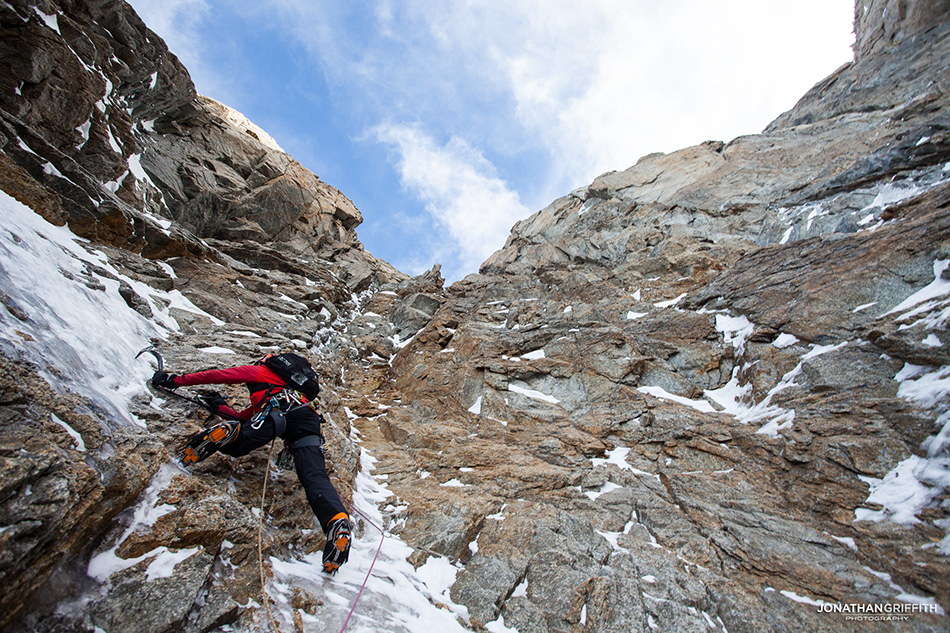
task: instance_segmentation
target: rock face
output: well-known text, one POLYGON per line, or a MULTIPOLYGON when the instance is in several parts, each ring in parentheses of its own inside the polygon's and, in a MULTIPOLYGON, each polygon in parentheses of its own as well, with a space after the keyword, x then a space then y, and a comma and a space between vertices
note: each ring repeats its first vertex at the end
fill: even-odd
MULTIPOLYGON (((390 361, 395 385, 367 396, 405 405, 375 412, 379 431, 371 434, 390 488, 409 509, 399 526, 403 539, 465 562, 451 596, 468 607, 474 624, 503 620, 520 631, 749 630, 849 630, 863 625, 818 612, 813 604, 894 601, 902 591, 946 602, 948 565, 945 448, 948 403, 945 385, 927 393, 925 382, 947 375, 947 261, 950 256, 946 75, 950 49, 947 7, 938 3, 857 4, 857 59, 821 83, 759 135, 706 143, 667 155, 650 155, 622 172, 607 173, 515 226, 507 243, 480 270, 438 296, 443 304, 426 327, 390 361), (908 515, 869 490, 894 479, 897 465, 925 491, 908 515), (940 299, 904 301, 924 286, 941 289, 940 299)), ((943 629, 945 618, 916 618, 907 630, 943 629)))
MULTIPOLYGON (((412 280, 365 252, 356 238, 359 210, 284 153, 264 132, 226 106, 195 95, 186 71, 123 2, 15 2, 0 9, 2 32, 0 187, 51 221, 69 224, 112 268, 91 270, 85 283, 120 294, 130 310, 159 319, 147 288, 183 294, 204 314, 167 307, 181 328, 163 344, 169 366, 180 372, 207 367, 208 350, 227 349, 229 363, 247 362, 277 348, 307 350, 321 375, 333 481, 347 498, 357 484, 359 450, 367 451, 394 497, 382 510, 387 529, 411 547, 414 566, 441 555, 461 568, 448 598, 468 609, 470 631, 500 622, 523 633, 598 631, 864 631, 869 623, 829 611, 840 605, 924 603, 893 630, 946 631, 950 596, 948 471, 950 266, 949 5, 945 2, 875 1, 857 3, 855 57, 759 134, 645 157, 624 171, 607 173, 514 226, 507 243, 472 276, 445 289, 438 267, 412 280)), ((258 573, 258 547, 272 561, 320 550, 323 543, 294 477, 277 476, 260 538, 258 499, 269 460, 263 449, 241 459, 210 458, 185 475, 167 463, 168 453, 206 418, 187 403, 134 397, 130 409, 148 428, 124 427, 76 394, 53 392, 42 376, 55 373, 24 353, 34 317, 12 290, 2 296, 5 331, 0 420, 1 580, 0 625, 12 631, 166 631, 259 630, 267 625, 258 573), (156 575, 153 559, 175 562, 173 575, 156 575)), ((296 630, 319 630, 311 617, 329 602, 298 588, 289 607, 296 630)))
POLYGON ((88 2, 13 2, 0 10, 3 50, 0 77, 0 125, 5 155, 46 188, 58 193, 62 209, 47 213, 48 220, 65 221, 76 234, 155 258, 186 255, 216 256, 214 248, 200 238, 227 240, 231 247, 271 244, 286 255, 324 260, 355 289, 407 277, 364 251, 353 230, 363 218, 349 199, 297 163, 268 136, 233 109, 196 94, 188 72, 124 2, 95 0, 88 2))
MULTIPOLYGON (((188 333, 217 329, 213 321, 145 298, 126 279, 169 293, 181 292, 245 331, 245 335, 222 334, 253 361, 269 345, 297 350, 330 339, 333 322, 354 292, 408 278, 363 250, 354 230, 363 219, 350 200, 285 154, 270 137, 232 109, 196 94, 187 71, 124 1, 22 2, 17 0, 0 7, 0 172, 3 190, 52 222, 90 240, 118 268, 89 267, 81 282, 103 293, 114 280, 128 307, 151 319, 170 311, 188 333)), ((123 570, 106 602, 94 602, 81 622, 52 614, 56 603, 96 585, 84 573, 90 556, 137 500, 184 436, 197 429, 196 422, 184 422, 183 408, 171 423, 140 402, 132 406, 149 429, 128 428, 75 394, 56 394, 38 374, 51 368, 30 363, 28 326, 35 323, 25 301, 0 293, 17 340, 3 341, 2 456, 2 556, 0 575, 7 589, 0 600, 0 629, 32 612, 19 626, 39 630, 134 630, 178 630, 186 624, 202 632, 237 619, 254 578, 253 566, 224 589, 212 555, 226 538, 236 546, 231 561, 248 556, 255 538, 254 491, 232 495, 232 505, 217 503, 211 485, 183 484, 178 503, 198 501, 195 512, 165 516, 153 537, 131 535, 119 551, 131 558, 160 545, 202 548, 175 580, 152 586, 142 565, 123 570), (58 421, 82 435, 81 451, 58 421), (207 606, 186 623, 196 598, 207 606), (181 605, 173 614, 161 612, 170 599, 181 605)), ((341 490, 351 485, 357 462, 354 449, 347 443, 335 455, 341 490)), ((301 526, 311 527, 307 504, 298 497, 286 506, 301 526)), ((181 372, 206 367, 207 357, 195 352, 179 361, 181 372)), ((346 416, 339 411, 338 441, 347 439, 346 416)), ((255 456, 247 466, 262 473, 262 456, 255 456)), ((275 549, 287 543, 285 535, 272 541, 275 549)), ((285 492, 288 497, 296 489, 288 480, 285 492)))

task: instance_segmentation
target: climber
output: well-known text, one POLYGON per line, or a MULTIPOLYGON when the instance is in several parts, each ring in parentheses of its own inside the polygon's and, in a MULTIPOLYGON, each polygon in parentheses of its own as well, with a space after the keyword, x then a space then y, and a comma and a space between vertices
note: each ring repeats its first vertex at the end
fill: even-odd
POLYGON ((152 377, 152 386, 173 391, 178 387, 209 384, 246 384, 250 394, 250 407, 239 412, 232 409, 222 395, 213 391, 204 393, 200 399, 203 405, 225 418, 192 438, 179 456, 183 464, 188 465, 202 460, 218 451, 236 458, 270 442, 278 435, 284 440, 285 450, 291 453, 298 478, 303 486, 310 506, 327 538, 323 556, 323 571, 332 574, 348 559, 351 535, 349 517, 337 492, 330 481, 326 470, 321 429, 322 416, 315 411, 316 377, 306 360, 295 354, 269 354, 254 364, 180 375, 166 373, 160 368, 152 377), (274 371, 283 369, 290 362, 301 363, 292 373, 274 371), (304 373, 313 377, 306 385, 300 380, 304 373), (283 366, 273 362, 284 361, 283 366), (288 384, 301 389, 292 389, 288 384))

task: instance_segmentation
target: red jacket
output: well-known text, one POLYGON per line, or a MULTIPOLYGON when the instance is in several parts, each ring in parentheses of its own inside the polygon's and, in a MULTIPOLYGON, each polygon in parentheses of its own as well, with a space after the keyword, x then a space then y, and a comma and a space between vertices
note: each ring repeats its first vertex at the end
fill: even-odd
POLYGON ((269 386, 283 387, 287 383, 265 365, 246 365, 225 369, 204 371, 176 376, 175 380, 176 386, 188 386, 208 384, 247 384, 250 391, 251 406, 239 412, 225 406, 220 407, 221 411, 238 417, 244 420, 249 420, 258 407, 269 386))

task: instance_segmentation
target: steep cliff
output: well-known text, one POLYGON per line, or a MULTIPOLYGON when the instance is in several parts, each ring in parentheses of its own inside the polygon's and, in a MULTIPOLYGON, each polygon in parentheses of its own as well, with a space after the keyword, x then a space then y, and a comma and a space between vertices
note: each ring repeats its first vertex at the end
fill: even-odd
MULTIPOLYGON (((518 630, 692 630, 848 630, 863 624, 819 613, 820 603, 864 603, 950 595, 948 573, 947 346, 950 175, 946 86, 950 51, 946 5, 899 3, 857 3, 857 59, 823 81, 759 135, 706 143, 667 155, 650 155, 622 172, 607 173, 515 226, 507 244, 470 277, 448 289, 431 323, 392 361, 396 396, 413 403, 379 417, 380 470, 390 473, 389 486, 409 507, 402 537, 467 562, 451 593, 481 623, 503 618, 518 630), (443 487, 454 479, 466 485, 461 489, 443 487), (420 467, 433 475, 418 481, 420 467)), ((947 625, 939 618, 904 623, 909 631, 947 625)))
POLYGON ((284 630, 337 630, 365 575, 370 581, 355 613, 360 630, 675 631, 862 631, 874 625, 840 609, 886 604, 893 630, 946 631, 950 591, 950 332, 950 65, 950 2, 874 0, 857 2, 855 57, 759 134, 645 157, 627 170, 607 173, 514 226, 506 244, 473 275, 445 289, 437 268, 412 280, 363 251, 354 231, 361 215, 343 195, 301 167, 259 129, 225 106, 195 95, 186 71, 123 2, 15 2, 0 9, 2 75, 0 188, 49 220, 90 241, 84 247, 4 202, 0 415, 1 559, 3 627, 18 631, 167 631, 258 630, 269 626, 265 598, 284 630), (132 356, 152 339, 175 371, 248 361, 277 348, 307 350, 323 378, 332 477, 363 512, 354 559, 332 583, 307 570, 323 541, 292 475, 274 474, 263 509, 259 494, 271 461, 263 450, 241 459, 210 458, 185 474, 167 462, 169 452, 205 419, 200 411, 152 396, 140 386, 150 369, 132 356), (52 276, 75 310, 98 317, 97 331, 75 333, 62 302, 27 289, 52 276), (381 521, 387 532, 376 573, 368 574, 378 537, 369 521, 381 521), (115 359, 111 367, 88 373, 86 357, 115 359), (28 262, 40 273, 15 275, 13 262, 28 262), (258 552, 267 578, 262 597, 258 552))
POLYGON ((252 249, 257 244, 273 244, 289 256, 325 260, 357 290, 374 281, 402 280, 406 277, 364 251, 354 231, 363 218, 351 201, 286 155, 271 138, 231 108, 197 95, 186 70, 124 1, 105 0, 96 2, 7 4, 2 10, 2 129, 6 157, 59 197, 60 208, 47 212, 50 220, 67 223, 76 234, 153 258, 186 255, 215 256, 216 247, 252 249), (219 245, 201 240, 225 240, 219 245))
MULTIPOLYGON (((354 230, 363 219, 350 200, 285 154, 269 136, 232 109, 196 94, 187 71, 124 1, 12 2, 0 7, 0 185, 9 195, 90 243, 76 249, 69 240, 31 264, 23 255, 44 252, 30 239, 35 223, 5 214, 4 273, 0 279, 3 320, 3 519, 0 575, 7 590, 0 599, 0 627, 5 627, 35 598, 34 613, 49 615, 49 605, 83 590, 89 556, 122 512, 126 514, 184 436, 195 428, 193 421, 166 434, 163 426, 142 424, 157 415, 151 407, 128 414, 129 402, 119 394, 140 369, 129 362, 138 346, 206 327, 248 342, 248 360, 261 356, 261 349, 308 347, 322 327, 324 340, 354 294, 372 285, 402 281, 408 277, 363 250, 354 230), (85 439, 77 446, 62 428, 74 429, 85 439), (243 334, 228 334, 216 326, 227 321, 243 334), (49 262, 57 262, 45 278, 36 272, 49 262)), ((204 559, 179 581, 187 588, 207 593, 211 558, 204 559)), ((238 528, 224 526, 217 503, 208 517, 199 509, 189 513, 189 520, 221 522, 226 535, 238 528)), ((166 617, 179 624, 197 593, 166 617)), ((190 368, 204 367, 209 357, 191 349, 190 368)), ((350 446, 345 454, 353 477, 355 454, 350 446)), ((43 621, 38 630, 74 626, 43 621)), ((57 243, 48 226, 40 243, 57 243)), ((202 546, 219 545, 222 539, 212 536, 202 546)), ((154 609, 161 610, 167 601, 160 593, 154 609)), ((224 611, 236 618, 235 602, 224 611)), ((133 609, 125 617, 142 616, 133 609)))

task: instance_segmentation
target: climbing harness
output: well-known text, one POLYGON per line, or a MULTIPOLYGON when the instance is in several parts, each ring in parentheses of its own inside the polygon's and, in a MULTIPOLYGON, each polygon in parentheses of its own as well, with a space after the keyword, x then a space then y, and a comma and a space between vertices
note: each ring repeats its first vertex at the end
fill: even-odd
POLYGON ((282 435, 286 429, 286 418, 287 414, 305 407, 310 409, 318 415, 315 402, 307 400, 303 394, 287 387, 273 387, 266 391, 259 404, 260 409, 251 419, 252 428, 258 430, 268 417, 273 420, 278 437, 282 435))
POLYGON ((266 395, 259 405, 259 410, 250 418, 251 427, 256 430, 260 429, 263 424, 269 417, 273 419, 277 431, 276 435, 281 435, 286 429, 286 414, 281 410, 278 398, 274 395, 266 395))

